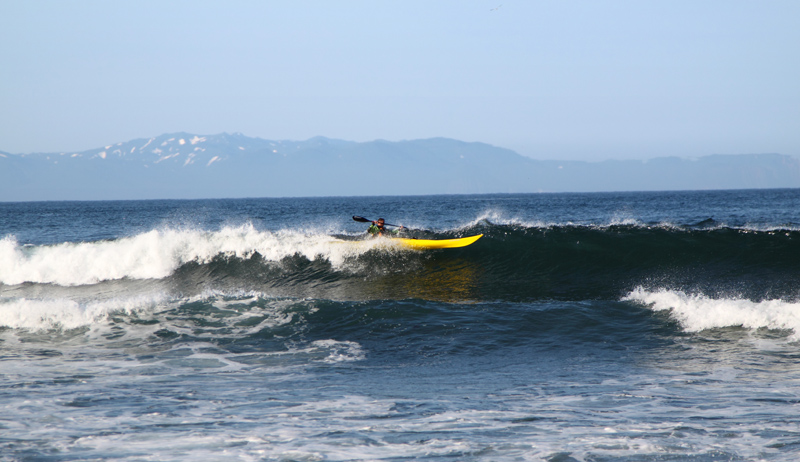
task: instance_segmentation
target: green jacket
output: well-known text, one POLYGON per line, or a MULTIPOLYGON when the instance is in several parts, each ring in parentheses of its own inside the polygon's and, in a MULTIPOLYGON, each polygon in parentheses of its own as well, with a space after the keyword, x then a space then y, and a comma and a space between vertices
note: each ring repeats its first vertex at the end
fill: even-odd
MULTIPOLYGON (((381 235, 381 231, 379 227, 375 224, 371 224, 368 229, 367 231, 370 235, 375 236, 381 235)), ((400 230, 398 229, 393 230, 389 230, 384 228, 383 233, 386 234, 398 234, 400 230)))

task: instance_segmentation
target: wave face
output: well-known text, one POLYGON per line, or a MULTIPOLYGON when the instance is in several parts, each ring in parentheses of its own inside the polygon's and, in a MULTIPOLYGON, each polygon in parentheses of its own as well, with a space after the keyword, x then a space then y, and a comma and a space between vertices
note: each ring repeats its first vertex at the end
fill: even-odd
POLYGON ((181 285, 266 291, 283 296, 306 296, 311 292, 330 299, 415 298, 524 301, 546 299, 576 300, 620 297, 636 287, 669 288, 712 295, 733 295, 752 299, 797 297, 796 281, 800 270, 800 230, 762 231, 724 227, 694 229, 680 227, 631 224, 600 226, 553 225, 549 226, 499 225, 483 220, 467 227, 423 237, 441 239, 480 234, 485 235, 478 243, 463 249, 432 251, 405 250, 390 239, 364 240, 353 237, 298 233, 290 230, 264 231, 248 225, 212 231, 162 229, 113 240, 33 246, 19 244, 12 236, 0 240, 0 283, 10 286, 28 283, 64 286, 82 286, 112 281, 161 280, 181 285))
MULTIPOLYGON (((673 309, 695 304, 700 312, 708 308, 707 300, 740 300, 768 304, 776 299, 790 307, 797 303, 800 268, 800 231, 784 229, 763 231, 712 226, 688 227, 617 224, 603 226, 496 224, 482 218, 467 226, 423 237, 447 238, 482 233, 485 237, 466 249, 419 251, 403 249, 389 239, 364 240, 355 236, 300 233, 292 230, 262 231, 250 224, 213 231, 161 229, 112 240, 32 246, 21 245, 9 236, 0 241, 0 281, 14 297, 5 301, 4 311, 37 313, 53 303, 65 310, 59 325, 74 326, 107 312, 148 307, 173 298, 197 297, 207 293, 257 293, 279 298, 311 298, 338 301, 420 299, 455 303, 605 300, 627 300, 661 309, 666 297, 673 309), (66 298, 66 304, 52 301, 66 298)), ((34 327, 17 316, 7 315, 3 325, 34 327)), ((763 321, 755 327, 782 327, 781 321, 763 321)), ((687 320, 690 329, 697 323, 687 320)))

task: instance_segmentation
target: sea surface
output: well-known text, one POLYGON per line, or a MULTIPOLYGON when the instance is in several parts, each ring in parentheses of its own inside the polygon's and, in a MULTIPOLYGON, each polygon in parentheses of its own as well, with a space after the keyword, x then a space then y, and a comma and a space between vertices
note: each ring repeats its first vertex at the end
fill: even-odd
POLYGON ((0 461, 340 461, 344 460, 501 461, 800 461, 800 190, 735 191, 151 201, 0 203, 0 461), (437 239, 485 235, 469 248, 411 251, 386 238, 366 239, 366 225, 352 220, 354 214, 407 226, 406 237, 437 239))

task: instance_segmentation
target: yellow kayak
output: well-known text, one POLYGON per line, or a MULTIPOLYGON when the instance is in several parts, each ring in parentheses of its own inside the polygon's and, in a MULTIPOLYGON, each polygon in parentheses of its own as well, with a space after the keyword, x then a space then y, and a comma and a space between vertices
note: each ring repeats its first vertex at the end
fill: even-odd
POLYGON ((455 248, 468 246, 476 241, 484 235, 482 234, 478 235, 454 239, 433 240, 421 239, 397 238, 393 239, 408 247, 415 249, 432 249, 455 248))

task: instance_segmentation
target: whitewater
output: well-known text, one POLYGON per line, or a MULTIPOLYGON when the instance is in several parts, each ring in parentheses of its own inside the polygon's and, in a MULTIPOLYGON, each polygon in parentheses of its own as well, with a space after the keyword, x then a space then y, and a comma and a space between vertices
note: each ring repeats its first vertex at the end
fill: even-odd
POLYGON ((800 452, 800 367, 796 362, 800 337, 800 190, 755 190, 686 192, 90 202, 0 203, 0 460, 400 460, 661 461, 796 460, 800 452), (369 239, 354 214, 406 225, 405 237, 444 239, 484 233, 483 239, 466 248, 425 251, 406 249, 387 239, 369 239))

